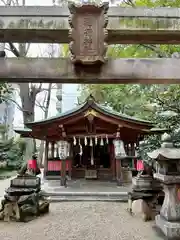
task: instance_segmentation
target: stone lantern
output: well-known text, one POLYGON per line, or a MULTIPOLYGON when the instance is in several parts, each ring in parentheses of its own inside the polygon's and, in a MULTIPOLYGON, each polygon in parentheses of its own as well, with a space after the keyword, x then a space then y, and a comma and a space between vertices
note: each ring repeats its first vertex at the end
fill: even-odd
POLYGON ((157 227, 161 230, 168 239, 180 239, 180 149, 174 147, 173 143, 171 141, 170 137, 166 137, 160 148, 148 154, 149 157, 157 161, 158 165, 157 173, 154 174, 154 177, 163 183, 163 188, 165 195, 164 201, 159 215, 155 217, 157 227))

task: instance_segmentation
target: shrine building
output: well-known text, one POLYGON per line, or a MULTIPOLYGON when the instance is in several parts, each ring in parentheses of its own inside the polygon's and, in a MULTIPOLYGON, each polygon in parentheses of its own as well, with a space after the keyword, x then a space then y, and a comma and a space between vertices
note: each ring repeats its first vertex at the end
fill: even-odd
POLYGON ((148 121, 138 119, 119 113, 101 105, 97 104, 93 98, 89 97, 86 102, 69 111, 44 120, 26 123, 26 129, 15 129, 15 132, 24 137, 37 139, 45 141, 44 175, 46 179, 61 179, 61 175, 64 170, 69 177, 69 179, 80 179, 78 178, 108 180, 106 181, 114 180, 124 182, 131 181, 132 173, 135 169, 137 156, 136 153, 136 148, 145 135, 161 133, 162 130, 155 129, 153 123, 148 121))

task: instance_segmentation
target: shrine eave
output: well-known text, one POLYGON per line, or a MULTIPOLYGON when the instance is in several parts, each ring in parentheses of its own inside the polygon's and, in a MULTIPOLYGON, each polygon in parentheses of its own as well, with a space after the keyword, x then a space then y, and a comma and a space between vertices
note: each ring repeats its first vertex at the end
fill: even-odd
POLYGON ((19 134, 23 137, 30 137, 31 139, 32 135, 32 130, 28 128, 14 128, 14 131, 19 134))
MULTIPOLYGON (((14 130, 18 135, 19 133, 21 137, 28 138, 33 138, 41 140, 46 140, 46 136, 42 136, 38 134, 36 136, 36 134, 32 129, 26 128, 22 129, 24 128, 15 128, 14 130)), ((141 130, 141 134, 144 135, 160 134, 164 134, 163 133, 168 131, 168 129, 157 129, 153 128, 148 130, 147 129, 141 130)), ((113 133, 112 135, 109 137, 113 137, 113 133)), ((71 136, 67 136, 68 138, 71 136)), ((114 136, 115 138, 115 135, 114 136)))
POLYGON ((147 134, 162 134, 166 132, 170 132, 170 129, 164 128, 158 128, 152 127, 154 128, 148 129, 150 130, 144 129, 145 132, 147 132, 147 134))
POLYGON ((92 98, 89 98, 86 102, 69 111, 56 115, 58 116, 53 117, 43 120, 27 123, 26 126, 31 129, 33 127, 37 125, 38 126, 46 125, 47 124, 57 122, 65 121, 67 119, 74 117, 74 118, 83 113, 84 113, 89 110, 93 110, 98 113, 99 113, 108 117, 115 118, 116 120, 123 121, 127 123, 133 123, 139 125, 144 126, 145 129, 150 129, 154 127, 153 123, 149 121, 144 120, 133 117, 120 113, 108 108, 96 103, 92 98))

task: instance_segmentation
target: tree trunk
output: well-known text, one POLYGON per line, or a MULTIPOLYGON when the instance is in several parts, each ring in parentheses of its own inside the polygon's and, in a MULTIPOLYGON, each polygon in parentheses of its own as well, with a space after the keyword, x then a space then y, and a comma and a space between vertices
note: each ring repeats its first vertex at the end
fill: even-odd
MULTIPOLYGON (((19 85, 21 102, 22 106, 23 119, 24 125, 29 122, 35 121, 34 120, 35 114, 34 110, 35 106, 36 94, 36 89, 35 87, 31 89, 29 83, 20 83, 19 85)), ((34 139, 27 138, 26 141, 26 150, 24 158, 25 162, 26 161, 32 157, 32 155, 36 150, 36 144, 34 139)), ((26 44, 19 44, 19 55, 23 57, 26 57, 28 45, 27 47, 26 44)))
MULTIPOLYGON (((34 114, 35 103, 35 99, 32 95, 31 97, 32 94, 30 94, 29 84, 27 83, 21 83, 20 85, 19 83, 20 92, 20 96, 22 105, 23 113, 23 121, 25 125, 28 122, 34 121, 35 113, 34 114)), ((35 140, 30 138, 26 138, 26 150, 24 158, 25 162, 26 161, 32 157, 32 155, 36 150, 36 144, 35 140)))
MULTIPOLYGON (((0 43, 0 52, 4 52, 5 50, 5 43, 0 43)), ((1 56, 0 55, 0 57, 1 57, 1 56)))
MULTIPOLYGON (((46 102, 44 114, 44 118, 45 120, 48 116, 50 102, 51 96, 52 83, 49 83, 48 89, 47 98, 45 102, 46 102)), ((44 163, 44 156, 45 142, 43 141, 41 141, 39 153, 39 164, 41 167, 44 163)))
MULTIPOLYGON (((37 94, 41 91, 41 87, 42 85, 41 83, 38 87, 34 85, 27 83, 19 83, 20 95, 22 106, 23 119, 24 125, 28 122, 34 121, 35 115, 35 103, 37 94)), ((30 44, 19 43, 17 49, 14 44, 10 42, 9 45, 12 52, 16 57, 26 57, 30 46, 30 44)), ((28 158, 32 157, 32 154, 36 149, 35 139, 26 139, 27 144, 25 157, 26 161, 28 158)), ((24 0, 20 3, 21 2, 17 0, 16 3, 17 6, 21 5, 24 6, 26 5, 26 1, 24 0)), ((7 1, 3 1, 6 6, 10 6, 12 2, 12 0, 5 0, 7 1)), ((4 43, 0 43, 0 51, 5 49, 5 45, 4 43)))

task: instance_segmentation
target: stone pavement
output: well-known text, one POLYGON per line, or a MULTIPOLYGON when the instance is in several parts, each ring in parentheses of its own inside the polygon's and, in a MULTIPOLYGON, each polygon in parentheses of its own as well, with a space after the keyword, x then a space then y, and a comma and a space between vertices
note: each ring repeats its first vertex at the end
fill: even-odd
POLYGON ((118 187, 116 183, 116 182, 101 181, 97 180, 91 180, 79 179, 77 180, 69 180, 67 183, 67 187, 64 187, 60 186, 60 180, 45 180, 43 186, 42 185, 42 190, 44 190, 44 194, 45 196, 49 196, 49 200, 54 202, 69 201, 114 201, 123 202, 128 201, 128 192, 131 188, 128 186, 124 186, 118 187))
POLYGON ((44 190, 55 191, 55 192, 59 191, 66 192, 119 192, 126 193, 130 190, 131 186, 130 185, 118 186, 117 186, 116 182, 101 181, 97 180, 91 180, 79 179, 77 180, 71 180, 67 181, 67 188, 63 187, 60 186, 60 180, 44 180, 43 187, 44 190))
MULTIPOLYGON (((144 222, 139 218, 130 216, 130 214, 126 211, 127 203, 107 202, 62 202, 60 203, 51 203, 50 208, 50 213, 44 216, 25 224, 24 223, 10 222, 11 223, 0 222, 0 239, 7 240, 38 240, 41 238, 45 240, 121 240, 163 240, 153 229, 154 222, 144 222)), ((9 186, 10 179, 0 180, 0 196, 3 197, 5 188, 9 186)))
POLYGON ((25 224, 26 223, 9 222, 11 223, 0 222, 0 239, 5 240, 37 240, 41 239, 46 240, 162 240, 152 228, 154 222, 144 222, 140 219, 130 216, 126 210, 127 204, 123 203, 91 202, 63 202, 61 203, 54 203, 50 205, 50 213, 37 219, 25 224))

